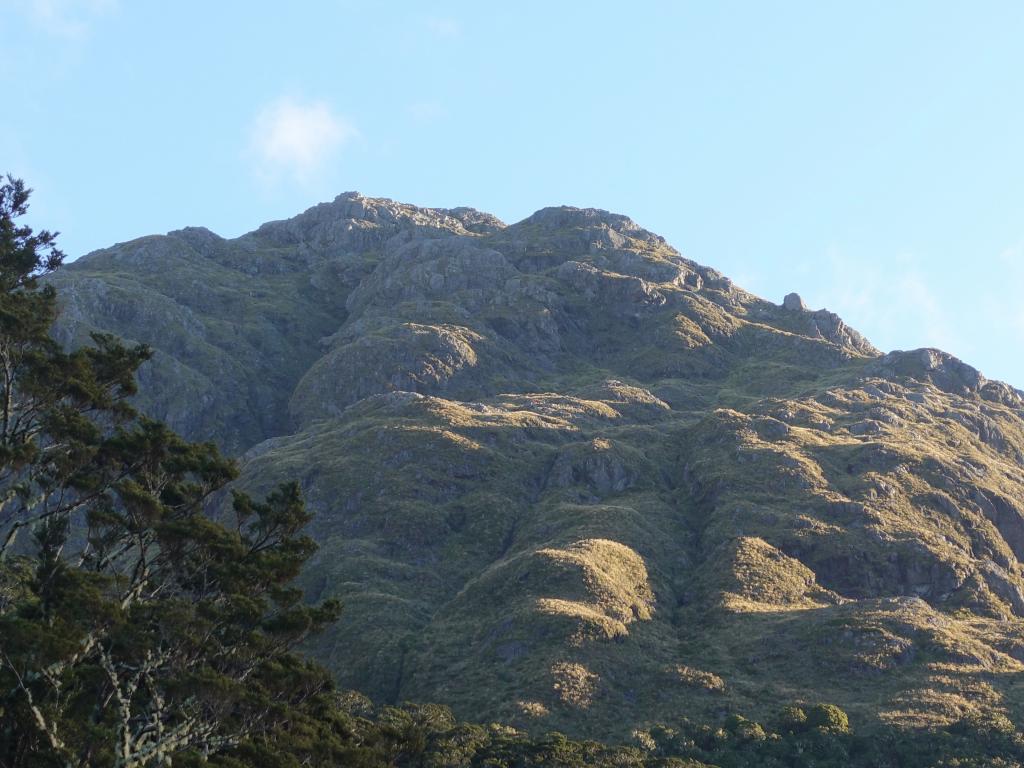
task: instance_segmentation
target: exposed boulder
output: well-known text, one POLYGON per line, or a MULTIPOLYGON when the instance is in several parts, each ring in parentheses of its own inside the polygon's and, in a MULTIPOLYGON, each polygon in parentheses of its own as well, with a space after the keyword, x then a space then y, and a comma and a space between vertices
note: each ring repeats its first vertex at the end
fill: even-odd
POLYGON ((783 439, 790 434, 790 428, 785 422, 775 418, 769 417, 763 417, 754 421, 755 428, 760 436, 765 440, 774 441, 783 439))
POLYGON ((882 426, 879 421, 871 419, 866 419, 852 424, 847 428, 851 434, 859 436, 870 435, 878 435, 882 430, 882 426))
POLYGON ((799 294, 793 292, 788 294, 784 297, 783 306, 787 311, 800 312, 807 311, 807 307, 799 294))

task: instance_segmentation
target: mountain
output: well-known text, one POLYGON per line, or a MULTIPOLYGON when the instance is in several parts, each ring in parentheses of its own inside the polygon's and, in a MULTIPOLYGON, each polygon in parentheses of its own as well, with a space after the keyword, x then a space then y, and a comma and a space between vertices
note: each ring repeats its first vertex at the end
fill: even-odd
POLYGON ((715 719, 724 711, 760 716, 794 702, 835 702, 858 723, 917 727, 954 722, 969 714, 1024 716, 1024 396, 937 349, 881 353, 832 312, 808 310, 794 293, 780 305, 753 296, 623 216, 592 209, 547 208, 512 226, 472 209, 425 209, 351 193, 230 241, 197 227, 123 243, 79 259, 52 277, 64 304, 57 337, 68 346, 85 343, 91 330, 109 331, 157 350, 142 377, 139 405, 191 439, 214 440, 243 461, 242 484, 256 492, 297 477, 316 516, 310 531, 321 547, 302 581, 312 599, 338 595, 346 605, 341 622, 309 647, 343 682, 381 701, 426 700, 449 704, 459 717, 608 738, 678 714, 715 719))

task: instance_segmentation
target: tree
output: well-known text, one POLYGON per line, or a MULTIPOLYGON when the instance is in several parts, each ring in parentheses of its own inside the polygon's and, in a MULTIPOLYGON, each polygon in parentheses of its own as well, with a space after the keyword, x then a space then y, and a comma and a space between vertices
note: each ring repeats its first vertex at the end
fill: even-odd
POLYGON ((225 488, 239 470, 210 444, 192 444, 132 408, 136 371, 151 355, 145 346, 126 347, 110 335, 94 334, 91 347, 63 352, 48 334, 58 312, 56 292, 39 280, 62 264, 53 233, 16 225, 26 210, 30 190, 9 175, 0 193, 0 766, 169 766, 172 756, 208 756, 246 745, 268 744, 299 710, 331 690, 329 675, 293 653, 295 645, 338 615, 336 602, 307 606, 291 583, 316 546, 301 531, 309 519, 297 484, 282 485, 261 502, 225 488))

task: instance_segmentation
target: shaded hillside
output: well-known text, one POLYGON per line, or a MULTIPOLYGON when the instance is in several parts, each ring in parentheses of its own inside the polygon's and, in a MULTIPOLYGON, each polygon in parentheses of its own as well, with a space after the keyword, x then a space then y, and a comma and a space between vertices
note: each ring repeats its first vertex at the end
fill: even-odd
POLYGON ((624 217, 594 210, 551 207, 511 226, 471 209, 421 209, 349 194, 231 241, 197 228, 126 243, 85 257, 55 276, 65 304, 60 337, 72 345, 97 328, 152 345, 158 352, 142 383, 142 406, 192 439, 213 439, 245 459, 244 483, 259 490, 293 476, 303 481, 321 548, 304 579, 311 597, 340 596, 346 603, 345 618, 312 649, 343 681, 383 701, 430 700, 452 705, 458 716, 603 737, 683 714, 711 718, 726 710, 763 716, 792 701, 834 701, 860 720, 911 726, 953 722, 978 710, 1024 719, 1024 570, 1024 403, 1021 394, 935 349, 881 354, 831 312, 806 310, 795 296, 781 306, 750 295, 624 217))

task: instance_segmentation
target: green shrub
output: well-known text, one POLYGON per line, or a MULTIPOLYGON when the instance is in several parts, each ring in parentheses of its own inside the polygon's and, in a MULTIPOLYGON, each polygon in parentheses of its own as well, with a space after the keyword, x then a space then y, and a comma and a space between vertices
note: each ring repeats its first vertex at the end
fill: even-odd
POLYGON ((806 729, 808 718, 807 713, 799 707, 795 706, 786 706, 781 712, 778 718, 778 729, 783 732, 797 733, 806 729))
POLYGON ((812 728, 820 728, 836 732, 845 733, 849 732, 849 719, 847 714, 837 706, 830 704, 818 704, 809 708, 806 713, 806 726, 812 728))

